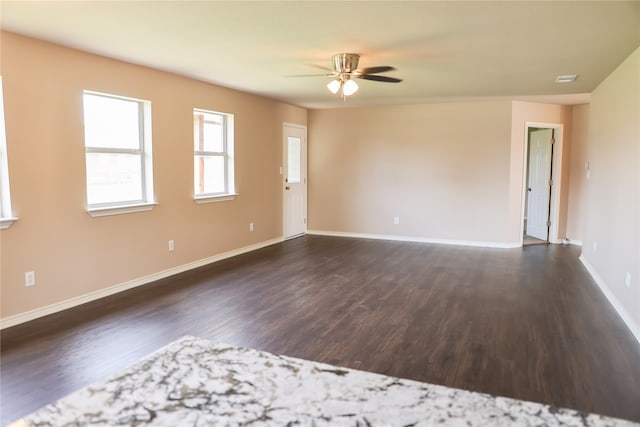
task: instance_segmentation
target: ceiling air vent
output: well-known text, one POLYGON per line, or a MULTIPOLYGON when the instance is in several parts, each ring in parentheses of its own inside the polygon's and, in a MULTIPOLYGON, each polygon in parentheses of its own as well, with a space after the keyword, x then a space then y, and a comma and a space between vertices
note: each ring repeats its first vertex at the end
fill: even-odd
POLYGON ((566 83, 573 82, 576 80, 577 76, 578 75, 560 75, 556 77, 555 82, 558 83, 566 83))

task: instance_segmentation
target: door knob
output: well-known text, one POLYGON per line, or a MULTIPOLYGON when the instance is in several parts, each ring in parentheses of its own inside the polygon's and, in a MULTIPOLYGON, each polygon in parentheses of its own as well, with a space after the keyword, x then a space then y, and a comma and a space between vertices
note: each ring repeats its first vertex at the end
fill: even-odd
POLYGON ((286 186, 285 189, 288 190, 291 188, 288 186, 286 186))
POLYGON ((526 189, 530 192, 533 190, 530 188, 526 189))

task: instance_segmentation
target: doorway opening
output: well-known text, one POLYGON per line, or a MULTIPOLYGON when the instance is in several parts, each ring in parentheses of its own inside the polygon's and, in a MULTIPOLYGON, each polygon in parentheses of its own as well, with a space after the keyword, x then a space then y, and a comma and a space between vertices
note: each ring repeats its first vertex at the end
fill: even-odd
POLYGON ((562 138, 563 124, 554 124, 526 122, 525 148, 522 232, 521 237, 523 245, 559 243, 558 229, 561 168, 562 138))

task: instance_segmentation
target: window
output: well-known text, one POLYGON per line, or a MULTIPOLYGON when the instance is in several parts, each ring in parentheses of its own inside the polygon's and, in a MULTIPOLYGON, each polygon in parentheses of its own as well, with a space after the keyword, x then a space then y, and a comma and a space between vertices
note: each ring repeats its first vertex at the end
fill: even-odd
POLYGON ((194 195, 196 199, 228 198, 235 195, 234 178, 233 145, 233 115, 202 110, 194 109, 194 195))
POLYGON ((151 143, 150 102, 134 99, 84 91, 84 121, 86 160, 87 206, 91 215, 98 215, 129 212, 151 209, 154 204, 151 143))
POLYGON ((300 137, 293 137, 289 136, 287 140, 288 141, 287 166, 287 183, 294 184, 301 183, 301 143, 302 141, 300 137))
POLYGON ((0 229, 7 229, 16 219, 12 215, 8 169, 8 163, 6 141, 6 134, 4 116, 4 108, 2 84, 2 78, 0 75, 0 229))

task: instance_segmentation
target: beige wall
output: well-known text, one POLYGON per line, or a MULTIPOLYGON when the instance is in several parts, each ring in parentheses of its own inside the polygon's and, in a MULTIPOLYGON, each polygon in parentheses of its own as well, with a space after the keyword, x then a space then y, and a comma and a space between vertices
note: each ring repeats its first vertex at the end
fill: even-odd
POLYGON ((594 274, 628 315, 635 324, 636 335, 640 341, 640 47, 630 56, 606 79, 593 91, 590 107, 587 159, 590 163, 590 180, 586 182, 584 221, 584 243, 582 256, 594 274), (631 287, 625 286, 625 276, 628 271, 631 275, 631 287))
POLYGON ((572 125, 572 135, 569 174, 569 185, 567 219, 567 228, 566 237, 572 241, 582 242, 583 236, 584 200, 584 195, 586 184, 586 170, 589 117, 589 104, 583 104, 573 106, 572 125))
POLYGON ((13 209, 19 221, 1 233, 1 314, 4 318, 72 298, 239 248, 280 237, 282 233, 281 147, 283 121, 306 125, 306 110, 182 77, 89 54, 8 33, 2 33, 1 69, 4 85, 7 138, 13 209), (155 191, 159 205, 149 212, 92 218, 86 212, 83 127, 82 118, 82 93, 85 89, 145 99, 152 101, 152 123, 155 191), (232 113, 235 117, 236 180, 239 196, 233 201, 197 205, 193 200, 192 111, 194 107, 232 113), (37 285, 32 288, 24 288, 25 271, 35 271, 37 285), (175 252, 168 252, 168 239, 175 239, 175 252), (255 222, 255 232, 249 233, 249 222, 255 222))
POLYGON ((451 103, 309 111, 309 228, 313 230, 398 236, 416 238, 504 244, 516 242, 506 229, 509 197, 511 125, 511 101, 451 103), (393 225, 393 216, 400 216, 400 225, 393 225))
POLYGON ((560 239, 566 236, 572 132, 572 107, 538 103, 494 101, 490 102, 453 103, 332 110, 309 111, 309 173, 310 181, 309 223, 312 230, 387 235, 426 239, 485 243, 501 245, 518 245, 521 240, 523 209, 525 130, 526 121, 563 125, 558 232, 560 239), (392 225, 393 216, 401 216, 400 225, 392 225))
POLYGON ((522 232, 524 189, 525 152, 526 148, 526 122, 532 122, 563 125, 563 133, 561 169, 560 182, 558 228, 558 236, 561 241, 566 236, 566 227, 570 155, 572 132, 571 122, 572 106, 534 103, 515 101, 513 105, 511 123, 511 147, 510 160, 508 234, 510 240, 520 241, 522 232))

